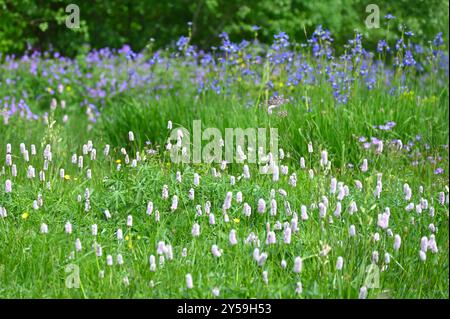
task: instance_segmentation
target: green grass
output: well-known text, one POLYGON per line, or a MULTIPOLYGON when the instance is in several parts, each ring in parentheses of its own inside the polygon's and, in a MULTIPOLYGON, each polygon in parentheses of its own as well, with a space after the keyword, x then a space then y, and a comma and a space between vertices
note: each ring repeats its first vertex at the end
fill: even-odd
MULTIPOLYGON (((258 175, 252 165, 252 179, 239 181, 234 188, 229 185, 229 173, 239 175, 242 165, 234 164, 218 178, 212 178, 208 165, 175 165, 170 163, 167 156, 146 156, 135 169, 125 164, 118 146, 125 145, 128 127, 138 135, 135 143, 127 142, 127 150, 142 150, 143 140, 161 138, 167 134, 166 120, 171 115, 175 123, 197 117, 181 100, 178 107, 184 111, 171 113, 178 105, 173 102, 152 108, 138 103, 113 105, 110 110, 118 110, 109 130, 86 134, 77 147, 73 142, 73 128, 59 123, 47 130, 42 124, 10 125, 6 141, 13 144, 14 161, 18 169, 18 176, 13 179, 13 194, 1 194, 1 205, 7 207, 9 216, 0 220, 0 296, 5 297, 71 297, 81 298, 128 297, 183 298, 212 297, 211 288, 219 286, 222 297, 294 298, 296 282, 301 281, 304 289, 302 298, 355 298, 364 282, 373 250, 380 253, 379 268, 383 268, 384 252, 392 254, 391 264, 380 275, 380 287, 369 290, 369 297, 416 298, 448 298, 448 207, 437 204, 437 194, 447 186, 446 176, 433 176, 434 167, 427 163, 414 168, 404 156, 387 150, 380 156, 362 152, 352 134, 365 134, 374 118, 383 119, 380 114, 362 114, 353 109, 328 108, 322 116, 308 113, 303 120, 295 123, 279 121, 281 133, 292 137, 288 140, 282 139, 279 145, 293 150, 285 161, 298 176, 298 186, 294 188, 288 185, 288 176, 283 176, 278 183, 271 182, 271 175, 258 175), (287 190, 292 209, 300 214, 300 204, 308 205, 309 221, 299 221, 299 232, 294 234, 291 245, 282 244, 282 231, 277 231, 277 245, 265 245, 265 224, 290 221, 292 217, 286 214, 281 196, 277 195, 279 210, 277 217, 256 213, 256 204, 259 197, 268 200, 271 188, 287 190), (31 164, 39 170, 43 163, 40 135, 27 136, 21 127, 29 127, 52 141, 54 160, 46 174, 51 189, 37 179, 26 179, 26 168, 31 164), (405 210, 402 187, 407 181, 413 190, 412 202, 419 203, 418 187, 424 185, 424 195, 437 210, 434 219, 425 211, 420 215, 405 210), (331 175, 350 186, 350 195, 343 200, 344 215, 330 224, 328 218, 334 211, 336 199, 328 194, 331 175), (252 215, 249 219, 242 215, 242 205, 233 200, 229 223, 224 223, 221 208, 227 191, 242 191, 244 198, 252 207, 252 215), (150 272, 148 259, 151 253, 155 255, 158 241, 173 245, 174 256, 155 272, 150 272), (397 253, 393 249, 393 239, 376 226, 377 215, 386 207, 391 207, 390 229, 402 236, 402 247, 397 253), (98 155, 92 162, 85 155, 85 169, 79 169, 69 161, 72 152, 81 153, 81 144, 92 136, 98 155), (431 222, 437 227, 436 238, 440 253, 428 253, 426 263, 419 260, 420 238, 431 234, 427 227, 431 222), (261 239, 261 250, 270 255, 262 268, 252 258, 254 246, 242 243, 251 231, 261 239), (65 267, 70 263, 80 267, 81 289, 67 289, 65 267), (349 158, 369 158, 369 172, 361 173, 358 167, 351 169, 334 163, 349 158), (27 163, 19 156, 18 147, 23 139, 38 146, 38 154, 27 163), (203 205, 209 199, 218 224, 209 227, 207 215, 196 216, 195 205, 203 205), (309 209, 310 204, 320 201, 323 194, 330 197, 330 205, 326 218, 320 220, 317 209, 309 209), (164 183, 170 186, 170 196, 177 194, 180 199, 178 211, 170 212, 170 200, 161 200, 161 191, 164 183), (323 147, 334 150, 329 157, 333 164, 330 172, 319 168, 319 152, 323 147), (193 185, 193 172, 199 172, 203 177, 192 202, 187 199, 187 193, 193 185), (298 165, 299 154, 304 155, 316 174, 313 180, 298 165), (83 202, 77 202, 77 195, 83 195, 86 188, 91 189, 91 210, 85 213, 83 202), (383 172, 383 191, 380 200, 373 197, 377 172, 383 172), (159 222, 145 213, 147 203, 151 200, 162 216, 159 222), (106 254, 115 257, 119 252, 124 256, 124 265, 106 266, 106 254), (316 151, 310 158, 299 146, 311 137, 316 151), (299 276, 292 271, 295 256, 304 257, 303 271, 299 276), (229 246, 228 235, 231 229, 236 229, 239 242, 236 246, 229 246), (83 249, 69 261, 68 256, 75 249, 75 238, 81 238, 83 249), (358 203, 359 211, 351 216, 346 212, 351 199, 358 203), (215 258, 209 250, 214 243, 224 250, 221 258, 215 258), (194 220, 201 225, 200 238, 192 238, 191 231, 194 220), (116 146, 109 157, 104 157, 102 150, 106 141, 116 146), (31 205, 40 192, 45 206, 35 211, 31 205), (194 289, 186 290, 184 276, 190 272, 194 280, 194 289), (96 242, 103 246, 103 257, 97 258, 91 246, 96 242), (122 228, 129 240, 119 241, 114 237, 117 228, 122 228), (342 271, 335 270, 337 256, 344 256, 344 267, 342 271), (318 255, 325 243, 333 248, 325 258, 318 255), (357 236, 352 239, 347 235, 350 224, 356 225, 357 236), (363 181, 364 189, 359 193, 352 184, 355 179, 363 181), (73 223, 73 234, 63 233, 66 221, 73 223), (64 167, 71 180, 59 178, 59 167, 64 167), (49 225, 49 233, 45 235, 39 232, 41 222, 49 225), (175 173, 179 169, 183 174, 183 183, 175 183, 175 173), (94 223, 99 227, 98 237, 92 236, 89 231, 94 223), (269 272, 269 284, 263 284, 261 273, 265 270, 269 272), (132 229, 126 226, 127 215, 133 215, 134 223, 132 229), (377 243, 372 242, 372 234, 379 231, 382 239, 377 243), (85 179, 87 167, 93 170, 92 180, 85 179), (107 208, 113 217, 107 221, 102 213, 107 208), (122 170, 116 171, 116 159, 122 159, 122 170), (280 263, 283 258, 287 261, 287 268, 282 270, 280 263), (301 136, 296 130, 297 123, 301 131, 312 135, 301 136), (127 113, 132 106, 143 113, 127 113), (183 258, 180 253, 185 246, 189 255, 183 258), (130 286, 122 282, 124 276, 129 276, 130 286), (105 278, 99 278, 99 270, 105 270, 105 278), (25 211, 30 213, 26 220, 21 216, 25 211)), ((226 109, 225 102, 215 99, 215 117, 204 104, 199 117, 220 128, 236 123, 237 128, 251 114, 248 127, 267 120, 259 110, 246 109, 238 113, 238 106, 230 106, 224 119, 219 114, 226 109)), ((392 105, 389 111, 397 121, 413 116, 411 127, 400 124, 403 136, 414 135, 417 127, 430 125, 425 119, 433 113, 424 107, 421 114, 400 106, 401 102, 392 105)), ((8 166, 0 178, 2 186, 11 173, 8 166)), ((438 136, 433 129, 426 134, 432 140, 438 136)), ((5 156, 5 145, 1 145, 1 157, 5 156)), ((300 118, 300 112, 292 111, 293 117, 300 118)), ((435 119, 444 128, 443 120, 435 119)))
MULTIPOLYGON (((67 100, 68 108, 50 111, 50 125, 13 116, 7 124, 0 124, 0 183, 0 206, 7 209, 8 216, 0 219, 0 298, 211 298, 214 286, 220 288, 220 298, 357 298, 361 287, 365 285, 373 251, 379 251, 379 286, 368 290, 368 298, 449 298, 449 208, 438 203, 439 191, 448 195, 448 86, 412 83, 410 94, 390 94, 384 85, 370 91, 358 87, 357 81, 347 105, 336 105, 327 86, 300 86, 288 94, 294 99, 281 108, 288 116, 268 115, 265 106, 244 103, 246 91, 254 97, 260 93, 258 87, 233 86, 231 95, 226 97, 207 92, 195 98, 188 84, 177 89, 179 93, 156 97, 147 91, 137 89, 108 98, 97 123, 91 124, 78 106, 85 93, 80 87, 59 97, 67 100), (168 120, 191 131, 192 120, 201 120, 203 128, 216 126, 222 132, 227 128, 278 127, 279 145, 288 155, 280 163, 289 166, 289 173, 273 183, 271 175, 258 175, 256 164, 250 165, 251 179, 237 181, 235 186, 230 185, 230 175, 240 176, 243 164, 231 164, 222 172, 217 164, 173 164, 164 148, 169 132, 166 125, 168 120), (291 245, 283 244, 283 230, 277 230, 277 245, 266 245, 266 224, 292 222, 284 206, 286 200, 299 216, 299 232, 293 233, 291 245), (332 176, 349 186, 350 194, 342 200, 342 218, 332 216, 338 200, 328 192, 332 176), (149 255, 155 255, 159 240, 172 245, 174 258, 150 272, 149 255), (388 207, 391 211, 389 228, 402 238, 401 249, 394 251, 394 238, 377 226, 377 217, 388 207), (438 253, 427 252, 427 259, 424 263, 419 257, 421 237, 432 235, 429 224, 434 224, 438 253), (278 215, 257 213, 257 199, 265 198, 268 208, 271 189, 277 190, 278 215), (86 154, 82 170, 70 162, 72 154, 82 155, 82 146, 91 140, 98 153, 94 161, 86 154), (243 244, 251 231, 260 239, 260 251, 269 253, 267 261, 260 267, 253 258, 254 244, 243 244), (385 141, 383 153, 378 155, 371 150, 364 150, 358 140, 360 136, 376 137, 385 141), (418 204, 423 197, 436 210, 433 218, 426 209, 421 214, 404 211, 409 202, 418 204), (44 182, 39 182, 39 172, 44 165, 43 152, 46 144, 51 144, 53 157, 44 182), (79 267, 80 287, 71 289, 66 286, 68 264, 79 267), (37 145, 37 153, 27 164, 18 150, 21 143, 37 145), (11 168, 5 165, 6 143, 12 143, 13 163, 17 165, 18 175, 12 178, 11 168), (386 141, 400 138, 404 144, 414 141, 411 151, 394 151, 386 141), (234 192, 228 223, 223 220, 222 205, 228 191, 234 192), (238 190, 252 209, 251 217, 242 216, 242 204, 234 201, 238 190), (327 217, 320 219, 318 209, 310 206, 322 202, 322 195, 329 198, 327 217), (217 225, 210 226, 203 207, 206 201, 211 202, 217 225), (131 161, 138 151, 142 157, 136 168, 126 163, 121 147, 126 148, 131 161), (332 168, 325 169, 319 165, 321 150, 328 150, 332 168), (160 214, 160 221, 146 214, 147 201, 152 201, 160 214), (383 173, 383 190, 379 200, 374 195, 378 173, 383 173), (372 127, 392 120, 398 124, 390 131, 380 131, 372 127), (294 258, 303 257, 303 270, 299 275, 293 272, 294 258), (237 230, 238 245, 230 246, 228 237, 231 229, 237 230), (410 201, 404 199, 403 186, 407 182, 414 193, 410 201), (195 239, 190 232, 195 221, 201 225, 201 236, 195 239), (174 212, 169 211, 173 194, 179 195, 179 208, 174 212), (214 257, 210 251, 214 243, 224 250, 220 258, 214 257), (308 206, 309 220, 300 220, 300 205, 308 206), (351 201, 356 201, 359 211, 351 216, 347 211, 351 201), (90 209, 86 213, 84 195, 86 189, 90 189, 90 209), (36 178, 28 179, 26 175, 29 164, 36 168, 36 178), (186 289, 185 276, 192 273, 194 289, 186 289), (162 200, 161 193, 164 184, 169 185, 169 200, 162 200), (296 188, 289 185, 289 175, 295 172, 298 179, 296 188), (103 255, 97 258, 93 247, 96 242, 103 247, 103 255), (69 257, 74 250, 77 237, 82 241, 82 250, 69 257), (6 179, 12 180, 13 193, 4 193, 6 179), (200 186, 194 187, 193 176, 196 171, 202 176, 200 186), (35 210, 32 203, 42 194, 43 206, 35 210), (335 270, 338 255, 344 258, 343 270, 335 270), (69 220, 73 226, 73 234, 66 234, 63 227, 69 220), (359 167, 367 157, 370 171, 363 173, 359 167), (121 241, 116 238, 117 228, 123 229, 125 239, 121 241), (349 237, 349 225, 356 225, 356 237, 349 237), (116 265, 116 254, 123 254, 124 265, 116 265), (106 266, 106 255, 113 255, 114 266, 106 266), (301 156, 305 157, 307 168, 302 170, 298 164, 301 156), (39 233, 42 222, 49 226, 48 234, 39 233), (303 292, 299 295, 294 292, 298 281, 302 283, 303 292), (111 144, 110 156, 104 156, 103 149, 106 144, 111 144), (326 244, 332 248, 326 256, 319 255, 326 244), (176 183, 176 171, 183 173, 183 183, 176 183), (195 188, 195 200, 187 199, 190 188, 195 188), (313 142, 314 154, 307 154, 308 141, 313 142), (98 236, 91 235, 92 224, 98 224, 98 236), (363 191, 356 190, 354 180, 363 182, 363 191), (127 227, 127 215, 133 215, 133 227, 127 227), (222 173, 216 179, 211 173, 212 166, 222 173), (134 131, 136 141, 128 141, 128 131, 134 131), (204 215, 196 216, 196 205, 201 205, 204 215), (263 270, 268 272, 269 282, 265 284, 262 277, 263 270), (384 262, 385 253, 392 255, 390 265, 384 262), (64 168, 67 179, 59 177, 59 168, 64 168), (147 154, 148 149, 158 147, 156 155, 147 154), (92 169, 92 179, 86 179, 86 169, 92 169), (374 242, 372 235, 379 231, 380 241, 374 242), (280 188, 289 194, 284 199, 278 192, 280 188), (108 209, 112 216, 108 221, 103 213, 108 209), (314 169, 314 179, 309 178, 308 169, 314 169), (438 167, 445 169, 443 174, 434 174, 438 167), (67 123, 62 122, 63 114, 70 115, 67 123), (280 264, 284 258, 288 267, 284 270, 280 264), (117 160, 121 160, 121 169, 117 171, 117 160), (187 248, 187 257, 182 256, 182 249, 187 248), (128 278, 129 286, 123 283, 124 276, 128 278)), ((46 84, 25 78, 19 85, 42 92, 46 84)), ((32 102, 31 109, 40 114, 48 109, 48 95, 42 100, 32 102)))

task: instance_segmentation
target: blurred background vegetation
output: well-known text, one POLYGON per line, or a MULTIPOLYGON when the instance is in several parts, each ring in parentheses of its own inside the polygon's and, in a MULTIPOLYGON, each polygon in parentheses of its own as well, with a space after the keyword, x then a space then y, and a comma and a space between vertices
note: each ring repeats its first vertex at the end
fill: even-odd
POLYGON ((389 37, 393 38, 401 34, 402 26, 414 32, 416 41, 426 43, 439 32, 443 32, 446 40, 448 39, 448 0, 397 0, 393 1, 355 0, 323 0, 319 1, 299 0, 174 0, 170 1, 152 0, 100 0, 67 1, 57 0, 0 0, 0 51, 3 55, 13 53, 20 54, 28 48, 42 50, 52 49, 66 55, 72 56, 93 48, 112 47, 118 48, 128 43, 137 52, 150 43, 151 38, 155 47, 162 47, 174 44, 178 37, 188 33, 188 22, 192 22, 192 42, 200 47, 207 48, 220 42, 218 34, 224 31, 229 33, 231 40, 251 39, 256 35, 251 26, 259 26, 258 39, 268 43, 277 32, 284 31, 293 39, 299 42, 304 42, 318 24, 330 30, 337 44, 342 44, 352 37, 356 29, 363 34, 368 47, 374 47, 378 40, 387 36, 387 21, 384 17, 388 12, 397 18, 389 22, 389 37), (72 2, 80 7, 80 29, 68 29, 65 25, 66 16, 65 7, 72 2), (367 16, 366 7, 372 3, 378 5, 380 12, 380 29, 368 29, 364 23, 367 16))

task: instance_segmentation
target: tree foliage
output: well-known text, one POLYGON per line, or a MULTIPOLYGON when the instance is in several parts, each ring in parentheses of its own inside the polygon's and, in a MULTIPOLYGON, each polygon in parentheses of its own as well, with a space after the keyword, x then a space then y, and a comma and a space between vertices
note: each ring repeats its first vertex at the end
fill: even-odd
POLYGON ((291 38, 301 42, 319 25, 330 30, 336 42, 341 45, 357 30, 367 38, 366 42, 373 45, 381 38, 388 36, 393 37, 399 34, 401 25, 406 26, 406 30, 412 30, 416 36, 424 41, 431 39, 435 34, 442 31, 448 39, 448 2, 444 0, 405 0, 387 1, 383 0, 376 3, 380 10, 380 29, 368 29, 364 23, 367 16, 366 7, 369 3, 361 0, 331 0, 317 1, 295 0, 190 0, 163 1, 157 0, 123 1, 84 0, 76 2, 80 9, 80 29, 68 29, 65 25, 67 14, 64 9, 71 2, 59 0, 0 0, 0 53, 21 53, 29 47, 34 49, 45 50, 52 48, 66 55, 73 55, 81 52, 87 48, 116 47, 128 44, 135 50, 141 50, 153 38, 156 46, 162 47, 175 42, 179 36, 187 34, 188 28, 187 23, 192 21, 192 42, 201 47, 206 48, 219 42, 218 34, 224 31, 229 33, 232 40, 237 41, 254 37, 253 25, 259 26, 258 37, 261 41, 269 41, 278 31, 285 31, 291 38), (397 17, 391 22, 389 36, 384 16, 389 13, 397 17))

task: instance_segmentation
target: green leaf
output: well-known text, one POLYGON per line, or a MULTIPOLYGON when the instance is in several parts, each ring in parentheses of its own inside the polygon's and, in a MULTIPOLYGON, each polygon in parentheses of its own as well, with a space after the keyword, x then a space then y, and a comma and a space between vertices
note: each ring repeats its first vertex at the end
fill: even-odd
POLYGON ((46 32, 46 31, 48 28, 48 24, 47 22, 43 22, 39 24, 39 28, 42 32, 46 32))

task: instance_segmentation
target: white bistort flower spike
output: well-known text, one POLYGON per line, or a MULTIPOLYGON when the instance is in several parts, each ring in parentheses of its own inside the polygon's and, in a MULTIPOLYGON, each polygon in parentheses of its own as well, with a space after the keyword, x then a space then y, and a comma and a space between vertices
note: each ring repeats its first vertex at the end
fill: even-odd
POLYGON ((11 193, 12 191, 12 184, 11 180, 7 179, 5 182, 5 193, 11 193))
POLYGON ((303 261, 302 263, 302 258, 298 256, 298 257, 295 258, 294 263, 294 272, 296 273, 300 273, 302 271, 303 261))
POLYGON ((198 223, 194 223, 193 227, 192 228, 192 236, 195 237, 199 237, 200 233, 200 225, 198 223))
POLYGON ((237 240, 236 231, 237 230, 233 229, 230 232, 229 236, 229 240, 231 245, 235 245, 237 244, 237 240))
POLYGON ((367 297, 368 292, 367 287, 364 286, 360 288, 359 295, 359 299, 366 299, 367 297))
POLYGON ((192 276, 189 272, 186 276, 186 285, 187 289, 192 289, 193 287, 193 281, 192 276))
POLYGON ((48 228, 47 224, 43 223, 42 223, 40 228, 40 232, 43 234, 47 234, 48 232, 48 228))

